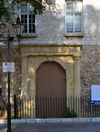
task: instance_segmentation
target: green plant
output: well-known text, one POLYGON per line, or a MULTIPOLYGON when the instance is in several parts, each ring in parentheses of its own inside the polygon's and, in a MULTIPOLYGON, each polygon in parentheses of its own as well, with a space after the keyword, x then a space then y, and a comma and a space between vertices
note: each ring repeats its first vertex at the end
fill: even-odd
POLYGON ((68 107, 66 108, 66 112, 63 116, 63 118, 69 118, 78 117, 77 113, 73 110, 69 110, 71 109, 68 107))
POLYGON ((43 116, 43 118, 47 118, 47 116, 43 116))
POLYGON ((11 115, 11 119, 16 119, 20 119, 17 115, 16 118, 15 117, 14 115, 13 115, 11 115))

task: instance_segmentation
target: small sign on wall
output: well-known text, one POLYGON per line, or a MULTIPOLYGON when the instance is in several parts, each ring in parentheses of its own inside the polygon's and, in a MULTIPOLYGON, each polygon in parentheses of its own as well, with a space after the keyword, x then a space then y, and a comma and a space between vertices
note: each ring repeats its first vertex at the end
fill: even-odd
POLYGON ((4 62, 2 63, 3 71, 4 72, 15 72, 15 63, 13 62, 4 62))
POLYGON ((92 105, 100 105, 100 85, 92 85, 91 90, 91 101, 92 105))

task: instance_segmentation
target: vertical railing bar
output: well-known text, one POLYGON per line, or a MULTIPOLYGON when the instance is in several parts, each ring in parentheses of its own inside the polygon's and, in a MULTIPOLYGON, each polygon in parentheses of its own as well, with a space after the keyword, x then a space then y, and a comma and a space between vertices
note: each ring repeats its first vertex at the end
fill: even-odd
POLYGON ((18 97, 16 97, 16 120, 18 117, 18 97))
POLYGON ((66 109, 66 97, 67 96, 63 97, 63 115, 65 115, 66 109))
POLYGON ((39 109, 40 104, 39 106, 40 103, 39 100, 40 102, 39 98, 41 97, 37 97, 37 104, 38 102, 37 111, 38 109, 37 114, 37 118, 38 118, 40 114, 39 111, 40 107, 39 109))
POLYGON ((22 96, 22 100, 21 109, 21 114, 23 117, 23 98, 22 96))
POLYGON ((82 97, 80 97, 80 104, 79 102, 80 108, 80 117, 82 117, 82 97))
POLYGON ((19 100, 20 110, 20 120, 21 118, 21 100, 19 96, 19 100))
POLYGON ((83 117, 83 98, 81 96, 81 117, 83 117))
POLYGON ((40 104, 39 101, 40 101, 39 98, 41 97, 37 97, 37 105, 38 103, 37 108, 37 119, 39 117, 40 113, 39 112, 39 108, 40 110, 39 105, 40 104))
POLYGON ((57 116, 57 96, 55 96, 56 108, 56 118, 57 116))
POLYGON ((48 115, 48 119, 49 117, 49 97, 47 97, 47 101, 48 107, 47 106, 48 109, 48 113, 47 111, 48 115))
POLYGON ((58 118, 60 115, 60 96, 58 96, 58 118))
POLYGON ((46 118, 47 116, 47 100, 45 95, 45 104, 46 112, 45 110, 46 114, 46 118))
MULTIPOLYGON (((85 106, 83 106, 83 112, 84 110, 83 115, 83 117, 85 117, 84 112, 85 114, 85 106)), ((85 97, 83 97, 83 105, 84 103, 85 97)))
MULTIPOLYGON (((70 105, 70 97, 68 97, 68 106, 70 109, 69 103, 70 105)), ((67 117, 68 115, 68 108, 67 110, 67 117)))
POLYGON ((79 100, 79 97, 77 95, 77 115, 79 115, 79 102, 78 104, 79 100))
POLYGON ((78 97, 76 95, 76 114, 77 112, 77 101, 78 97))
POLYGON ((90 99, 90 118, 91 116, 91 95, 89 99, 90 99))
MULTIPOLYGON (((70 96, 70 109, 72 112, 73 107, 72 109, 72 101, 73 103, 72 98, 72 96, 70 96)), ((71 116, 72 116, 72 115, 71 114, 71 116)))
POLYGON ((50 96, 50 100, 51 104, 50 102, 51 110, 51 119, 52 117, 52 96, 50 96))
POLYGON ((29 98, 29 102, 30 106, 29 104, 30 110, 29 114, 30 118, 32 118, 31 115, 31 107, 32 109, 31 104, 31 95, 29 98))
POLYGON ((25 98, 25 119, 26 117, 26 96, 25 98))
MULTIPOLYGON (((85 116, 85 105, 84 106, 83 105, 84 113, 84 118, 85 116)), ((85 95, 83 99, 84 103, 85 104, 85 102, 85 95)))
POLYGON ((62 117, 62 108, 63 110, 62 101, 62 96, 60 96, 61 98, 61 110, 60 117, 62 117))
POLYGON ((88 96, 87 99, 88 97, 88 118, 89 116, 90 111, 89 113, 90 110, 90 106, 89 108, 90 104, 90 100, 88 96))
POLYGON ((42 95, 40 100, 41 102, 41 108, 42 112, 41 113, 41 118, 43 114, 43 106, 42 108, 43 104, 43 98, 42 95))
POLYGON ((54 95, 53 97, 53 117, 55 117, 55 110, 54 99, 54 95))
POLYGON ((35 109, 36 113, 35 111, 36 115, 35 117, 37 118, 38 112, 38 100, 36 95, 35 98, 35 102, 36 104, 35 109))
POLYGON ((73 102, 73 109, 75 109, 75 100, 74 96, 72 100, 73 102))
POLYGON ((44 114, 44 97, 42 97, 43 99, 43 105, 42 103, 43 108, 43 112, 42 119, 45 115, 44 114))
POLYGON ((90 105, 90 100, 89 96, 87 96, 88 100, 88 113, 88 117, 90 117, 90 107, 89 107, 91 104, 90 105))

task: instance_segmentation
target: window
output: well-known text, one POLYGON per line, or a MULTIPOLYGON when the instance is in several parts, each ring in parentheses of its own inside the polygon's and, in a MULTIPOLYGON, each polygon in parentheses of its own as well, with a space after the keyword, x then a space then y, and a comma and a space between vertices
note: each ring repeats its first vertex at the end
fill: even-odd
POLYGON ((21 15, 21 21, 25 26, 23 33, 35 33, 35 16, 31 14, 30 15, 32 8, 29 4, 21 4, 20 17, 21 15))
POLYGON ((79 0, 75 1, 77 0, 72 1, 74 0, 71 1, 67 0, 66 3, 66 33, 81 33, 82 31, 82 1, 79 0))

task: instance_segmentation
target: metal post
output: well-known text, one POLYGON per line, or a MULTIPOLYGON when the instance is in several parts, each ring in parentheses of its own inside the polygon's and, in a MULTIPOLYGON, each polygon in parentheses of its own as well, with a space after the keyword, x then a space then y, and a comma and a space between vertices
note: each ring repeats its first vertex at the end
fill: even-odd
POLYGON ((91 123, 92 121, 92 99, 91 101, 91 123))
POLYGON ((14 119, 18 118, 17 117, 17 109, 16 104, 17 106, 16 99, 16 95, 14 95, 14 119))
MULTIPOLYGON (((8 72, 8 99, 7 110, 8 114, 7 119, 7 132, 12 132, 11 127, 11 110, 10 97, 10 72, 8 72)), ((8 29, 8 62, 10 62, 10 31, 8 29)))

